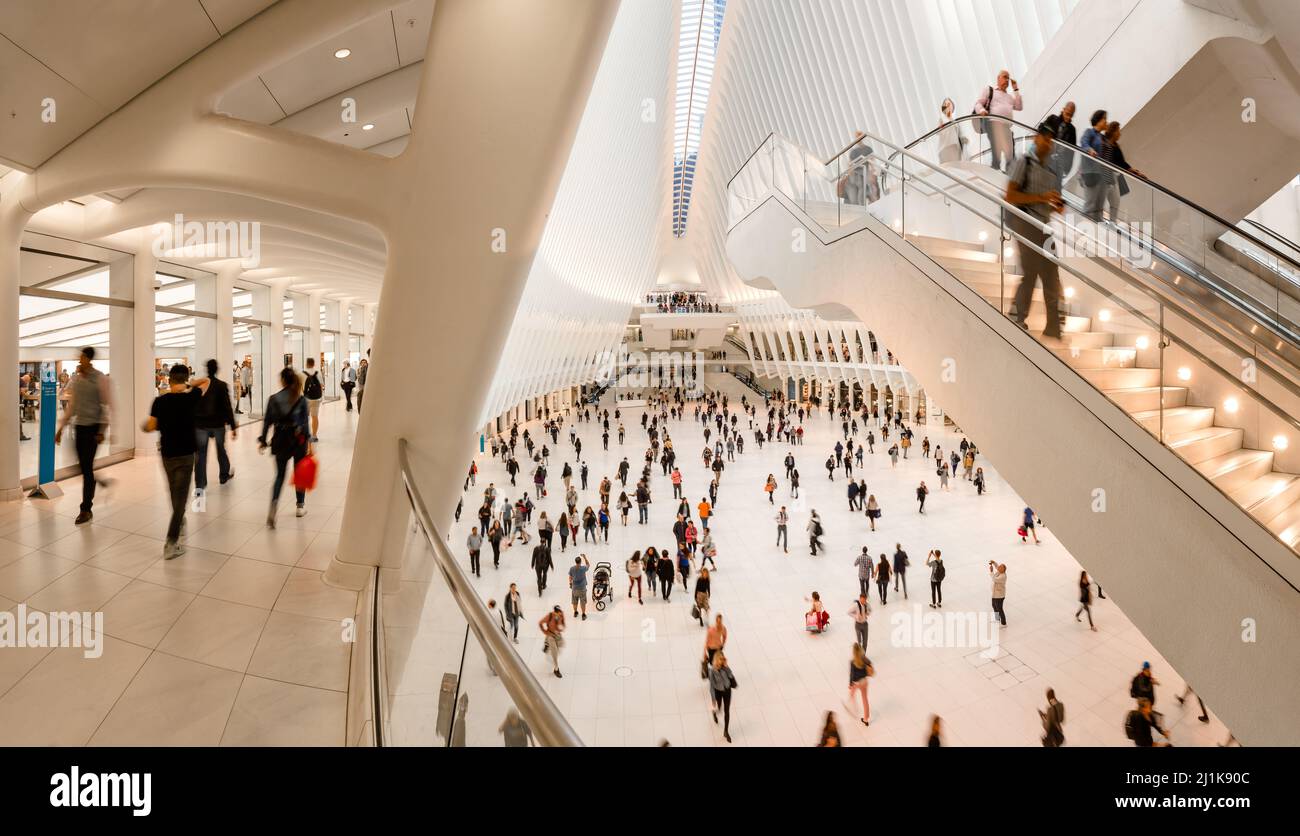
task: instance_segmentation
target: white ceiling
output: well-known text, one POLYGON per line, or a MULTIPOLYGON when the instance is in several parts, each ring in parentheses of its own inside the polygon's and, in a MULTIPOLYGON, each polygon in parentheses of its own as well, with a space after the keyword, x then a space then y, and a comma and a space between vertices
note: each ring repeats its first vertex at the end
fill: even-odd
POLYGON ((41 0, 8 0, 0 4, 0 121, 0 160, 28 169, 35 168, 114 110, 245 20, 272 4, 271 0, 41 0), (42 101, 48 97, 56 100, 56 122, 42 121, 42 101))
MULTIPOLYGON (((25 0, 0 0, 0 177, 7 173, 6 163, 30 172, 143 90, 235 28, 274 4, 274 0, 25 0), (52 124, 41 121, 41 101, 48 96, 57 102, 57 120, 52 124)), ((396 2, 393 8, 301 53, 222 95, 218 112, 393 157, 408 142, 435 0, 396 2), (357 100, 356 123, 342 122, 340 100, 346 96, 357 100), (341 47, 352 51, 345 60, 333 57, 341 47)), ((264 240, 262 268, 249 278, 289 278, 294 287, 376 300, 383 265, 335 264, 302 248, 268 245, 264 240)), ((114 202, 129 201, 142 190, 124 188, 102 196, 114 202)), ((49 276, 49 264, 24 264, 23 276, 49 276)), ((204 265, 204 259, 176 258, 181 264, 204 265)), ((274 231, 264 226, 263 235, 274 238, 274 231)))
POLYGON ((333 39, 317 45, 269 71, 227 92, 218 104, 219 111, 244 120, 274 125, 365 150, 409 134, 419 85, 419 71, 396 72, 422 62, 431 23, 434 0, 410 0, 383 14, 372 18, 333 39), (346 96, 357 101, 357 123, 343 123, 341 101, 346 96), (346 59, 334 58, 334 52, 343 47, 352 51, 346 59), (389 84, 369 84, 388 77, 389 84), (376 127, 363 132, 361 126, 368 123, 376 127))

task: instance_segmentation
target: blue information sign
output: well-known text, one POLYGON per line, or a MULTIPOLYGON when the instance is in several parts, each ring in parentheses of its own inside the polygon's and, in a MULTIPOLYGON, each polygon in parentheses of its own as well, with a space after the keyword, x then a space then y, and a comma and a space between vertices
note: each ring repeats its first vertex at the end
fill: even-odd
POLYGON ((57 380, 54 362, 41 363, 41 384, 38 485, 44 485, 54 481, 55 465, 55 440, 57 409, 57 380))

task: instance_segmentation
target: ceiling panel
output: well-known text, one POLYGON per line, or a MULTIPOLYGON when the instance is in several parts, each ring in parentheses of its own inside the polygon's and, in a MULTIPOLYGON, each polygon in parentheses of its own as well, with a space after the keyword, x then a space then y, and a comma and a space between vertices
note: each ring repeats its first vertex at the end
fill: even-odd
POLYGON ((98 262, 34 252, 25 249, 20 252, 20 283, 24 288, 43 284, 59 277, 94 267, 98 262))
POLYGON ((6 38, 0 36, 0 157, 15 164, 33 169, 104 117, 108 111, 6 38), (42 120, 42 100, 48 97, 54 98, 56 121, 51 124, 42 120))
POLYGON ((393 27, 400 63, 404 66, 422 60, 426 51, 434 6, 434 0, 412 0, 393 9, 391 13, 393 27))
POLYGON ((241 119, 262 124, 270 124, 282 119, 286 115, 259 77, 255 77, 224 93, 217 106, 217 111, 241 119))
POLYGON ((262 75, 271 92, 287 113, 291 114, 328 97, 398 68, 398 63, 390 14, 385 12, 321 44, 317 45, 262 75), (340 48, 349 48, 352 54, 346 59, 335 59, 334 52, 340 48))
POLYGON ((374 124, 374 129, 367 131, 359 124, 340 125, 329 133, 321 135, 324 139, 363 149, 373 145, 381 144, 395 138, 408 134, 411 128, 405 110, 401 109, 372 119, 369 124, 374 124))
POLYGON ((275 3, 277 0, 200 0, 202 7, 223 36, 247 20, 275 3))
POLYGON ((377 145, 371 146, 366 149, 370 152, 390 157, 395 157, 402 153, 409 142, 410 135, 408 134, 377 145))
POLYGON ((82 0, 43 0, 39 2, 0 2, 0 33, 111 112, 219 37, 199 0, 113 0, 109 2, 86 2, 82 0))

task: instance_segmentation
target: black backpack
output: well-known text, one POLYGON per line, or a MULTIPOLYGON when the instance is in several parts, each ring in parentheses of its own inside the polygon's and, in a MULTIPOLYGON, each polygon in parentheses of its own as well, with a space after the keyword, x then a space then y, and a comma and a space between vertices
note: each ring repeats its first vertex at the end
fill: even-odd
POLYGON ((935 566, 934 577, 936 581, 941 582, 946 578, 946 567, 941 561, 935 566))
POLYGON ((323 394, 322 386, 316 372, 310 372, 305 374, 304 396, 311 400, 318 400, 322 398, 323 394))

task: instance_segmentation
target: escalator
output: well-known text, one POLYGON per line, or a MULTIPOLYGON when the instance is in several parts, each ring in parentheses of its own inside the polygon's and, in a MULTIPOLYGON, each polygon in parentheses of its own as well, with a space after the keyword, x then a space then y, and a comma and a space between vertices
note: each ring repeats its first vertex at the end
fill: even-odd
MULTIPOLYGON (((987 164, 986 150, 955 139, 973 126, 969 118, 902 148, 871 135, 825 163, 780 137, 770 135, 729 183, 728 258, 741 277, 754 286, 779 290, 790 304, 834 319, 859 318, 896 352, 924 388, 976 439, 1011 485, 1046 518, 1065 545, 1245 743, 1296 745, 1300 736, 1293 695, 1300 686, 1300 555, 1300 330, 1300 288, 1291 278, 1297 265, 1285 252, 1160 188, 1128 174, 1118 212, 1107 223, 1083 213, 1092 188, 1122 174, 1066 145, 1052 148, 1051 165, 1064 176, 1067 211, 1048 227, 1002 202, 1007 177, 987 164), (1035 290, 1025 331, 1009 317, 1020 278, 1019 244, 1050 233, 1043 255, 1057 265, 1064 288, 1061 340, 1040 338, 1046 322, 1042 290, 1035 290), (1266 257, 1237 257, 1248 247, 1266 257)), ((1033 131, 1006 121, 1018 151, 1026 150, 1033 131)))

